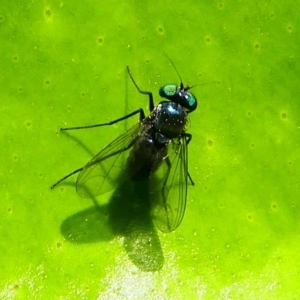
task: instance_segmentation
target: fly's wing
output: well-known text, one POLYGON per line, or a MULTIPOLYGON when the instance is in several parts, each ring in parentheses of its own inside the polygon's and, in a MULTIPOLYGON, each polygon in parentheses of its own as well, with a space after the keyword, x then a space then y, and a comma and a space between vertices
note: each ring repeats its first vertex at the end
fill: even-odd
POLYGON ((185 211, 187 195, 187 190, 188 166, 186 137, 182 135, 182 137, 171 140, 168 146, 168 155, 162 163, 151 180, 150 188, 151 194, 150 193, 151 202, 153 206, 152 211, 153 217, 157 227, 163 232, 169 232, 175 230, 182 221, 185 211))
POLYGON ((118 137, 106 147, 93 157, 93 159, 86 164, 78 177, 76 183, 76 188, 79 195, 83 197, 87 197, 96 196, 107 192, 113 188, 123 180, 128 177, 126 173, 126 155, 137 139, 142 128, 142 126, 138 123, 126 132, 118 137))

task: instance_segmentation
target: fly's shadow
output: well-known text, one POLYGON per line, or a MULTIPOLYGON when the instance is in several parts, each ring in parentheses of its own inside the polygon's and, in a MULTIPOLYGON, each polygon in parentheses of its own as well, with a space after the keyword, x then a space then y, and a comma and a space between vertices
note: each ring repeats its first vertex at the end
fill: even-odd
POLYGON ((156 271, 162 268, 164 261, 164 257, 159 238, 150 213, 150 206, 148 194, 148 182, 144 181, 136 182, 129 180, 119 185, 114 191, 108 203, 104 205, 96 205, 67 218, 61 225, 61 233, 68 241, 76 244, 100 242, 112 240, 115 236, 124 237, 124 247, 131 261, 142 271, 156 271))

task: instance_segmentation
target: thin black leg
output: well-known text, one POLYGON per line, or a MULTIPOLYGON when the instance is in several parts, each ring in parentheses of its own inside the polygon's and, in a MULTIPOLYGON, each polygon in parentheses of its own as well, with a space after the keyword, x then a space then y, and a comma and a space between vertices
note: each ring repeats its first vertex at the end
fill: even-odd
MULTIPOLYGON (((114 124, 129 118, 139 113, 140 115, 140 121, 144 119, 145 117, 145 115, 143 109, 139 109, 125 116, 112 121, 107 123, 84 126, 72 127, 65 128, 61 128, 61 131, 72 130, 82 129, 95 128, 93 127, 108 126, 114 124)), ((52 189, 54 188, 60 183, 71 176, 81 171, 85 167, 80 167, 82 168, 77 169, 74 171, 65 176, 59 180, 50 187, 52 189)))
POLYGON ((49 188, 52 189, 53 189, 60 183, 71 176, 81 171, 82 169, 83 171, 83 167, 82 167, 78 169, 76 170, 75 170, 62 178, 55 183, 49 188))
POLYGON ((192 185, 196 185, 195 184, 189 172, 187 174, 190 181, 192 185))
MULTIPOLYGON (((192 139, 192 135, 188 133, 184 133, 184 135, 186 139, 186 144, 188 147, 188 145, 192 139)), ((187 175, 192 185, 194 185, 194 182, 189 172, 188 171, 187 175)))
POLYGON ((90 125, 86 126, 81 126, 62 128, 60 129, 61 131, 72 130, 86 129, 98 127, 105 126, 113 125, 114 124, 129 118, 139 113, 139 120, 141 121, 145 118, 145 114, 142 108, 139 109, 127 115, 112 121, 106 123, 90 125))
MULTIPOLYGON (((104 126, 109 126, 115 124, 119 122, 127 119, 134 116, 134 115, 139 114, 139 119, 141 122, 144 118, 145 120, 145 115, 144 110, 141 108, 135 111, 134 111, 127 115, 122 117, 106 123, 98 124, 84 126, 68 127, 59 129, 62 131, 86 129, 104 126)), ((154 105, 153 96, 151 92, 144 91, 140 90, 140 89, 133 78, 131 74, 128 66, 127 65, 127 70, 130 77, 135 86, 139 92, 139 93, 143 94, 148 95, 149 99, 149 106, 151 112, 154 108, 154 105)), ((62 178, 50 187, 52 189, 54 188, 60 183, 71 176, 83 170, 84 166, 80 168, 75 170, 62 178)))
POLYGON ((169 158, 168 156, 165 160, 165 161, 167 165, 168 170, 167 171, 166 178, 165 178, 163 186, 161 191, 164 203, 163 203, 166 216, 167 220, 167 224, 169 231, 171 228, 171 226, 169 217, 168 212, 168 208, 165 195, 165 189, 169 175, 170 175, 170 171, 172 166, 169 158))
POLYGON ((139 93, 143 94, 148 95, 149 99, 149 106, 150 112, 152 112, 154 108, 154 104, 152 92, 144 91, 141 90, 136 83, 130 71, 129 66, 127 66, 127 70, 130 77, 133 83, 139 92, 139 93))
POLYGON ((192 135, 188 133, 184 133, 184 136, 187 138, 186 143, 188 145, 192 139, 192 135))

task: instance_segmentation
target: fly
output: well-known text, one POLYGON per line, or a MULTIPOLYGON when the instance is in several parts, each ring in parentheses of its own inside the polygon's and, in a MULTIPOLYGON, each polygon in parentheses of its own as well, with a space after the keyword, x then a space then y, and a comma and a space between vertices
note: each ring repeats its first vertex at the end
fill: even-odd
POLYGON ((71 176, 77 173, 76 189, 79 195, 83 197, 97 196, 110 190, 122 181, 127 179, 135 181, 148 180, 149 184, 149 196, 153 203, 152 214, 157 227, 164 232, 170 232, 176 229, 182 221, 185 212, 187 193, 188 180, 195 185, 188 171, 188 152, 187 147, 193 136, 185 131, 189 113, 197 109, 197 99, 190 91, 190 86, 185 87, 175 66, 171 61, 181 81, 179 86, 175 84, 166 84, 160 88, 159 95, 165 99, 155 106, 152 93, 139 88, 127 65, 127 71, 138 92, 148 96, 149 101, 150 115, 146 117, 142 108, 136 110, 127 115, 107 123, 75 127, 61 128, 61 131, 84 129, 111 125, 127 119, 139 114, 139 122, 130 129, 118 137, 91 159, 87 164, 65 176, 51 186, 51 190, 71 176))

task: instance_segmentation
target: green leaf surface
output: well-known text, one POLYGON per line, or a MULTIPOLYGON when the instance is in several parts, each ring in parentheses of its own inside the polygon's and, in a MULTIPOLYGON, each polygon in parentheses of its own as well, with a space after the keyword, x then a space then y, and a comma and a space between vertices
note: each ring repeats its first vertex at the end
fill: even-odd
POLYGON ((299 299, 300 246, 299 225, 300 174, 299 151, 300 106, 299 97, 299 14, 296 2, 219 1, 101 1, 17 1, 2 4, 0 10, 0 93, 1 105, 0 194, 1 198, 0 219, 0 299, 299 299), (106 128, 60 133, 58 128, 108 122, 141 107, 148 111, 147 98, 136 91, 126 72, 126 65, 130 66, 133 76, 143 90, 153 91, 156 103, 160 101, 157 91, 161 85, 180 81, 166 54, 173 60, 184 82, 191 85, 199 103, 197 110, 191 114, 188 130, 193 136, 189 149, 189 170, 196 185, 189 187, 187 208, 182 224, 175 232, 165 234, 157 231, 149 214, 141 206, 143 187, 132 188, 125 184, 96 199, 79 198, 75 190, 76 175, 51 191, 49 187, 66 174, 82 166, 114 138, 136 123, 137 118, 106 128))

